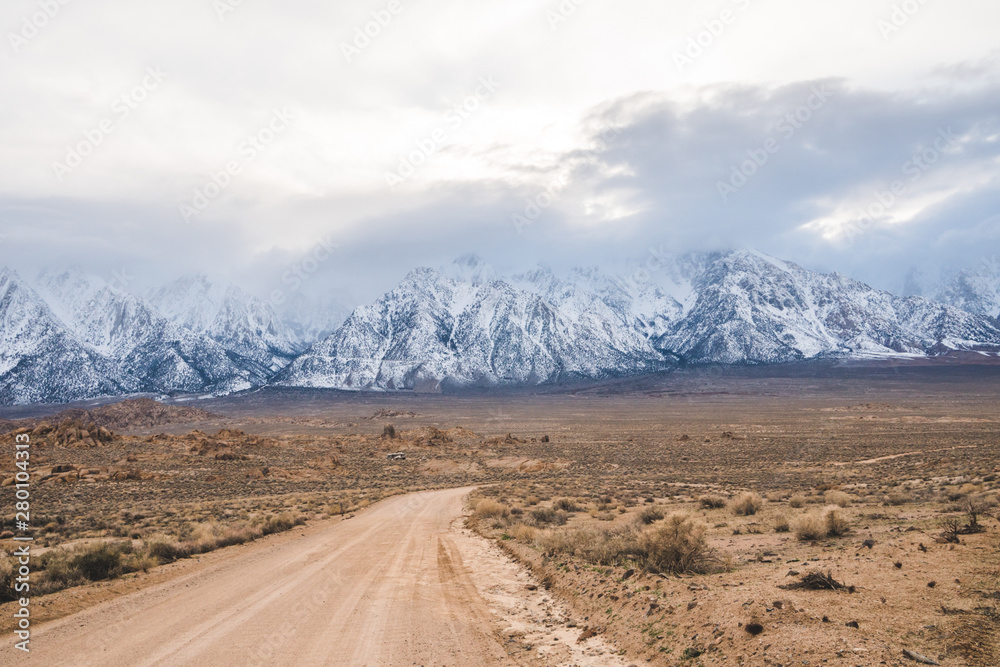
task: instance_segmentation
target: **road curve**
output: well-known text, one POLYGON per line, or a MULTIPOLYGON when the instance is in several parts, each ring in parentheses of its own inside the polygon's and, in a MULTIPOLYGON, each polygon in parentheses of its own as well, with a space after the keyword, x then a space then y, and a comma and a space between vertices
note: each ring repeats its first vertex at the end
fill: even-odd
POLYGON ((453 489, 392 497, 346 521, 334 523, 293 540, 254 543, 237 554, 168 581, 44 625, 33 631, 30 656, 6 650, 0 664, 137 666, 158 665, 250 666, 257 665, 515 665, 494 635, 489 610, 463 567, 461 555, 449 535, 449 526, 462 511, 463 498, 471 489, 453 489))

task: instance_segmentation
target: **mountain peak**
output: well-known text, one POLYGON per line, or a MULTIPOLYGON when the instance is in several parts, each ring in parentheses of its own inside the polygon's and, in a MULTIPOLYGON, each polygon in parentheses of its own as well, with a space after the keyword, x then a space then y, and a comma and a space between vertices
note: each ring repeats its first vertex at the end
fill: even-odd
POLYGON ((469 253, 459 257, 441 269, 441 273, 454 280, 470 283, 476 285, 488 283, 498 279, 498 275, 494 268, 479 256, 473 253, 469 253))

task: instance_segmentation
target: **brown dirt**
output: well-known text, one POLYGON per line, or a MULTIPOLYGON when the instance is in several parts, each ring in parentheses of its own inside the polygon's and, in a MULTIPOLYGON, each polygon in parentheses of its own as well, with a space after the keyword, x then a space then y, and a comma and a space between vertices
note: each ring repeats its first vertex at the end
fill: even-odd
MULTIPOLYGON (((500 527, 482 527, 498 548, 531 567, 544 596, 574 618, 552 635, 598 633, 580 645, 601 641, 636 665, 911 664, 901 653, 907 648, 950 665, 1000 665, 1000 556, 996 550, 1000 503, 1000 376, 993 369, 917 371, 904 367, 878 374, 819 377, 767 377, 752 369, 636 383, 608 383, 562 393, 473 396, 346 395, 338 392, 274 391, 200 403, 219 417, 128 429, 92 448, 47 442, 31 461, 35 472, 67 465, 77 470, 35 482, 36 545, 127 536, 139 542, 159 533, 179 533, 190 526, 289 511, 309 517, 309 525, 258 544, 299 543, 327 524, 328 515, 348 514, 384 498, 409 491, 476 486, 519 514, 514 519, 531 523, 531 512, 567 497, 577 504, 565 527, 537 525, 539 531, 628 524, 647 505, 694 515, 708 524, 708 540, 729 571, 661 577, 624 562, 600 567, 573 555, 547 555, 534 540, 500 527), (820 511, 830 488, 849 494, 848 535, 810 542, 774 530, 777 519, 820 511), (985 533, 962 536, 960 544, 939 544, 943 520, 962 517, 961 502, 970 497, 986 503, 985 533), (705 493, 730 498, 745 490, 769 497, 760 514, 738 518, 725 508, 703 509, 697 500, 705 493), (829 570, 856 592, 792 590, 778 588, 811 569, 829 570), (396 438, 381 438, 388 422, 395 422, 396 438), (387 452, 405 451, 407 460, 387 461, 387 452), (749 622, 763 626, 755 637, 743 630, 749 622), (793 507, 788 498, 804 495, 805 507, 793 507)), ((121 580, 82 586, 36 599, 39 618, 54 618, 140 584, 176 570, 187 575, 231 554, 259 548, 257 543, 203 555, 121 580)), ((555 648, 548 658, 537 652, 552 639, 526 631, 545 628, 544 612, 500 637, 507 657, 484 659, 484 664, 508 664, 513 658, 555 663, 587 659, 555 648)), ((482 568, 452 534, 469 577, 475 580, 482 568)), ((489 582, 476 586, 494 615, 503 618, 489 582)), ((394 604, 391 591, 372 587, 384 607, 394 604)), ((448 663, 450 656, 415 652, 432 664, 448 663)), ((373 636, 391 645, 399 638, 387 627, 373 636)), ((437 572, 437 551, 424 559, 424 572, 437 572)), ((0 459, 0 476, 10 477, 10 456, 0 459)), ((376 545, 368 555, 377 566, 384 547, 376 545)))
POLYGON ((61 411, 47 418, 30 418, 15 420, 0 419, 0 434, 24 428, 33 429, 40 424, 65 422, 66 421, 88 423, 113 430, 130 430, 179 423, 187 423, 215 419, 216 415, 201 409, 175 405, 167 405, 148 398, 126 400, 92 409, 72 408, 61 411))
POLYGON ((468 488, 395 497, 345 521, 328 522, 299 534, 215 553, 164 581, 35 628, 29 659, 6 650, 0 657, 0 664, 141 666, 195 664, 226 665, 399 665, 540 664, 543 655, 546 663, 620 665, 597 640, 582 648, 566 640, 572 636, 555 606, 541 593, 515 595, 516 602, 506 607, 513 592, 521 592, 531 580, 480 539, 456 526, 468 488), (545 641, 544 652, 523 644, 528 636, 545 641), (479 590, 486 589, 499 615, 495 617, 479 590), (540 631, 525 628, 538 617, 547 627, 540 631))

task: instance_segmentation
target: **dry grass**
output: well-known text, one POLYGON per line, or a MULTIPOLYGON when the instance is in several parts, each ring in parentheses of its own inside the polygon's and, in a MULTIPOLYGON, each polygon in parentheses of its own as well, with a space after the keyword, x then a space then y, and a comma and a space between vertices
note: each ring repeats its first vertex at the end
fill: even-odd
POLYGON ((580 510, 576 502, 568 498, 561 498, 553 502, 553 507, 558 510, 564 511, 570 513, 574 513, 580 510))
POLYGON ((510 527, 507 533, 511 538, 521 543, 528 544, 533 544, 538 536, 538 529, 534 527, 522 523, 518 523, 510 527))
POLYGON ((504 519, 508 517, 510 513, 510 508, 490 498, 484 498, 475 503, 474 517, 478 519, 504 519))
MULTIPOLYGON (((72 545, 48 549, 34 563, 32 591, 35 595, 43 595, 90 582, 114 579, 133 572, 146 571, 157 566, 229 546, 255 540, 265 535, 284 531, 305 523, 305 517, 286 513, 281 515, 259 516, 250 521, 239 521, 229 524, 214 521, 197 524, 187 523, 173 536, 160 533, 148 537, 137 546, 130 540, 103 540, 82 545, 72 545)), ((4 554, 0 559, 0 602, 14 599, 13 581, 14 573, 13 560, 4 554)))
POLYGON ((835 505, 830 505, 820 512, 808 514, 798 519, 795 525, 795 536, 802 541, 813 541, 825 538, 842 536, 850 531, 850 525, 841 508, 835 505))
POLYGON ((729 509, 734 515, 741 516, 750 516, 754 515, 762 509, 764 502, 763 498, 758 494, 750 492, 744 492, 735 498, 729 505, 729 509))
POLYGON ((644 525, 648 525, 663 519, 665 515, 661 508, 655 506, 644 508, 638 515, 638 522, 644 525))
POLYGON ((685 514, 675 513, 666 518, 664 522, 645 532, 641 541, 645 566, 649 571, 675 573, 708 571, 713 562, 712 553, 708 546, 706 535, 707 525, 685 514))
POLYGON ((578 557, 586 562, 597 565, 640 566, 650 572, 659 573, 706 572, 717 565, 707 541, 705 524, 686 514, 675 513, 649 528, 641 529, 633 524, 620 524, 604 528, 598 527, 555 529, 537 535, 536 546, 548 556, 565 555, 578 557))
POLYGON ((726 499, 717 495, 702 495, 699 500, 701 506, 706 509, 716 509, 725 507, 727 503, 726 499))
POLYGON ((908 495, 897 491, 896 492, 892 492, 886 495, 884 499, 884 503, 889 506, 900 506, 912 502, 912 498, 908 495))
POLYGON ((799 494, 795 494, 789 499, 788 503, 791 508, 799 509, 804 507, 807 501, 806 496, 799 494))
MULTIPOLYGON (((719 391, 725 380, 702 385, 672 374, 664 393, 595 395, 583 411, 579 395, 512 397, 505 405, 520 432, 507 443, 508 425, 478 418, 491 403, 389 396, 346 402, 332 401, 319 410, 325 425, 294 425, 288 416, 271 424, 263 408, 252 426, 265 440, 231 442, 226 446, 245 459, 218 460, 188 451, 206 436, 138 436, 85 452, 54 446, 44 452, 55 463, 150 474, 152 478, 40 484, 36 544, 47 548, 78 538, 132 540, 134 552, 121 554, 121 567, 131 569, 181 557, 211 543, 243 539, 263 528, 267 516, 347 514, 391 494, 422 489, 477 485, 496 504, 474 513, 469 525, 505 544, 508 552, 537 568, 583 614, 607 627, 608 640, 622 645, 636 665, 678 658, 689 641, 711 658, 762 662, 760 653, 751 657, 742 628, 753 616, 736 617, 753 594, 759 618, 776 619, 771 606, 774 586, 785 581, 783 560, 797 560, 790 568, 804 571, 813 557, 864 587, 840 609, 816 608, 817 620, 803 619, 810 634, 803 643, 797 620, 764 622, 770 657, 798 654, 804 643, 831 661, 844 641, 860 641, 856 629, 844 636, 843 621, 859 618, 873 658, 876 633, 902 638, 914 628, 933 623, 940 629, 922 634, 914 649, 950 655, 950 620, 982 621, 981 616, 942 616, 926 604, 926 579, 915 575, 919 566, 940 582, 933 592, 950 608, 976 609, 982 601, 960 596, 963 589, 1000 590, 996 577, 976 574, 998 570, 989 538, 997 530, 993 510, 981 515, 987 535, 963 535, 958 545, 933 543, 948 515, 961 518, 965 498, 995 499, 999 393, 993 380, 947 387, 948 400, 939 400, 943 386, 890 380, 891 407, 867 405, 870 389, 884 380, 865 378, 864 385, 834 382, 832 393, 810 388, 818 382, 756 380, 750 397, 742 383, 735 392, 719 391), (668 524, 655 513, 706 514, 708 543, 733 573, 689 580, 645 573, 651 531, 668 524), (399 400, 434 424, 459 424, 483 432, 452 444, 421 444, 401 426, 391 443, 380 439, 385 420, 360 422, 358 418, 399 400), (752 490, 771 501, 747 519, 724 508, 730 492, 752 490), (846 532, 853 522, 877 542, 871 552, 852 540, 823 541, 846 532), (895 559, 903 565, 882 603, 866 588, 884 584, 895 559), (528 459, 523 467, 491 467, 492 459, 528 459), (451 464, 441 474, 422 471, 423 460, 451 464), (406 462, 386 463, 387 448, 408 452, 406 462), (840 508, 833 491, 847 492, 857 510, 840 508), (728 619, 718 640, 702 627, 728 619), (336 455, 339 465, 310 470, 312 463, 336 455), (797 540, 800 517, 813 522, 804 541, 797 540), (884 500, 889 506, 906 504, 905 512, 872 506, 884 500), (745 436, 736 441, 717 435, 735 429, 745 436), (265 466, 272 471, 266 478, 248 476, 265 466), (655 511, 642 517, 636 498, 655 511), (829 614, 835 623, 820 625, 821 614, 829 614), (710 586, 711 595, 695 591, 699 585, 710 586), (543 433, 559 433, 543 443, 543 433)), ((969 646, 989 645, 989 627, 968 630, 969 646)), ((297 394, 287 414, 306 414, 297 394)), ((0 586, 11 565, 0 556, 0 586)), ((896 646, 873 663, 899 658, 896 646)), ((988 655, 967 664, 1000 664, 988 655)), ((12 527, 9 516, 0 518, 0 530, 12 527)), ((59 601, 37 608, 45 614, 59 601)))
POLYGON ((852 501, 851 497, 845 492, 838 490, 829 490, 824 495, 825 502, 829 505, 835 505, 839 507, 844 508, 850 505, 852 501))

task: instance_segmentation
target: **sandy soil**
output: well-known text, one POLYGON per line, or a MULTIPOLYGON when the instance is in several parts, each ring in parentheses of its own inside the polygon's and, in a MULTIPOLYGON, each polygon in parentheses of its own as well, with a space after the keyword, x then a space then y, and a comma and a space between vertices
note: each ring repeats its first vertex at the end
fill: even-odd
POLYGON ((393 497, 345 521, 329 522, 318 530, 298 531, 297 539, 267 540, 216 554, 202 565, 171 580, 38 627, 33 635, 30 659, 6 650, 0 656, 0 664, 79 665, 453 665, 490 664, 619 665, 597 637, 578 644, 579 631, 568 627, 564 612, 536 585, 495 547, 460 526, 466 488, 393 497))

